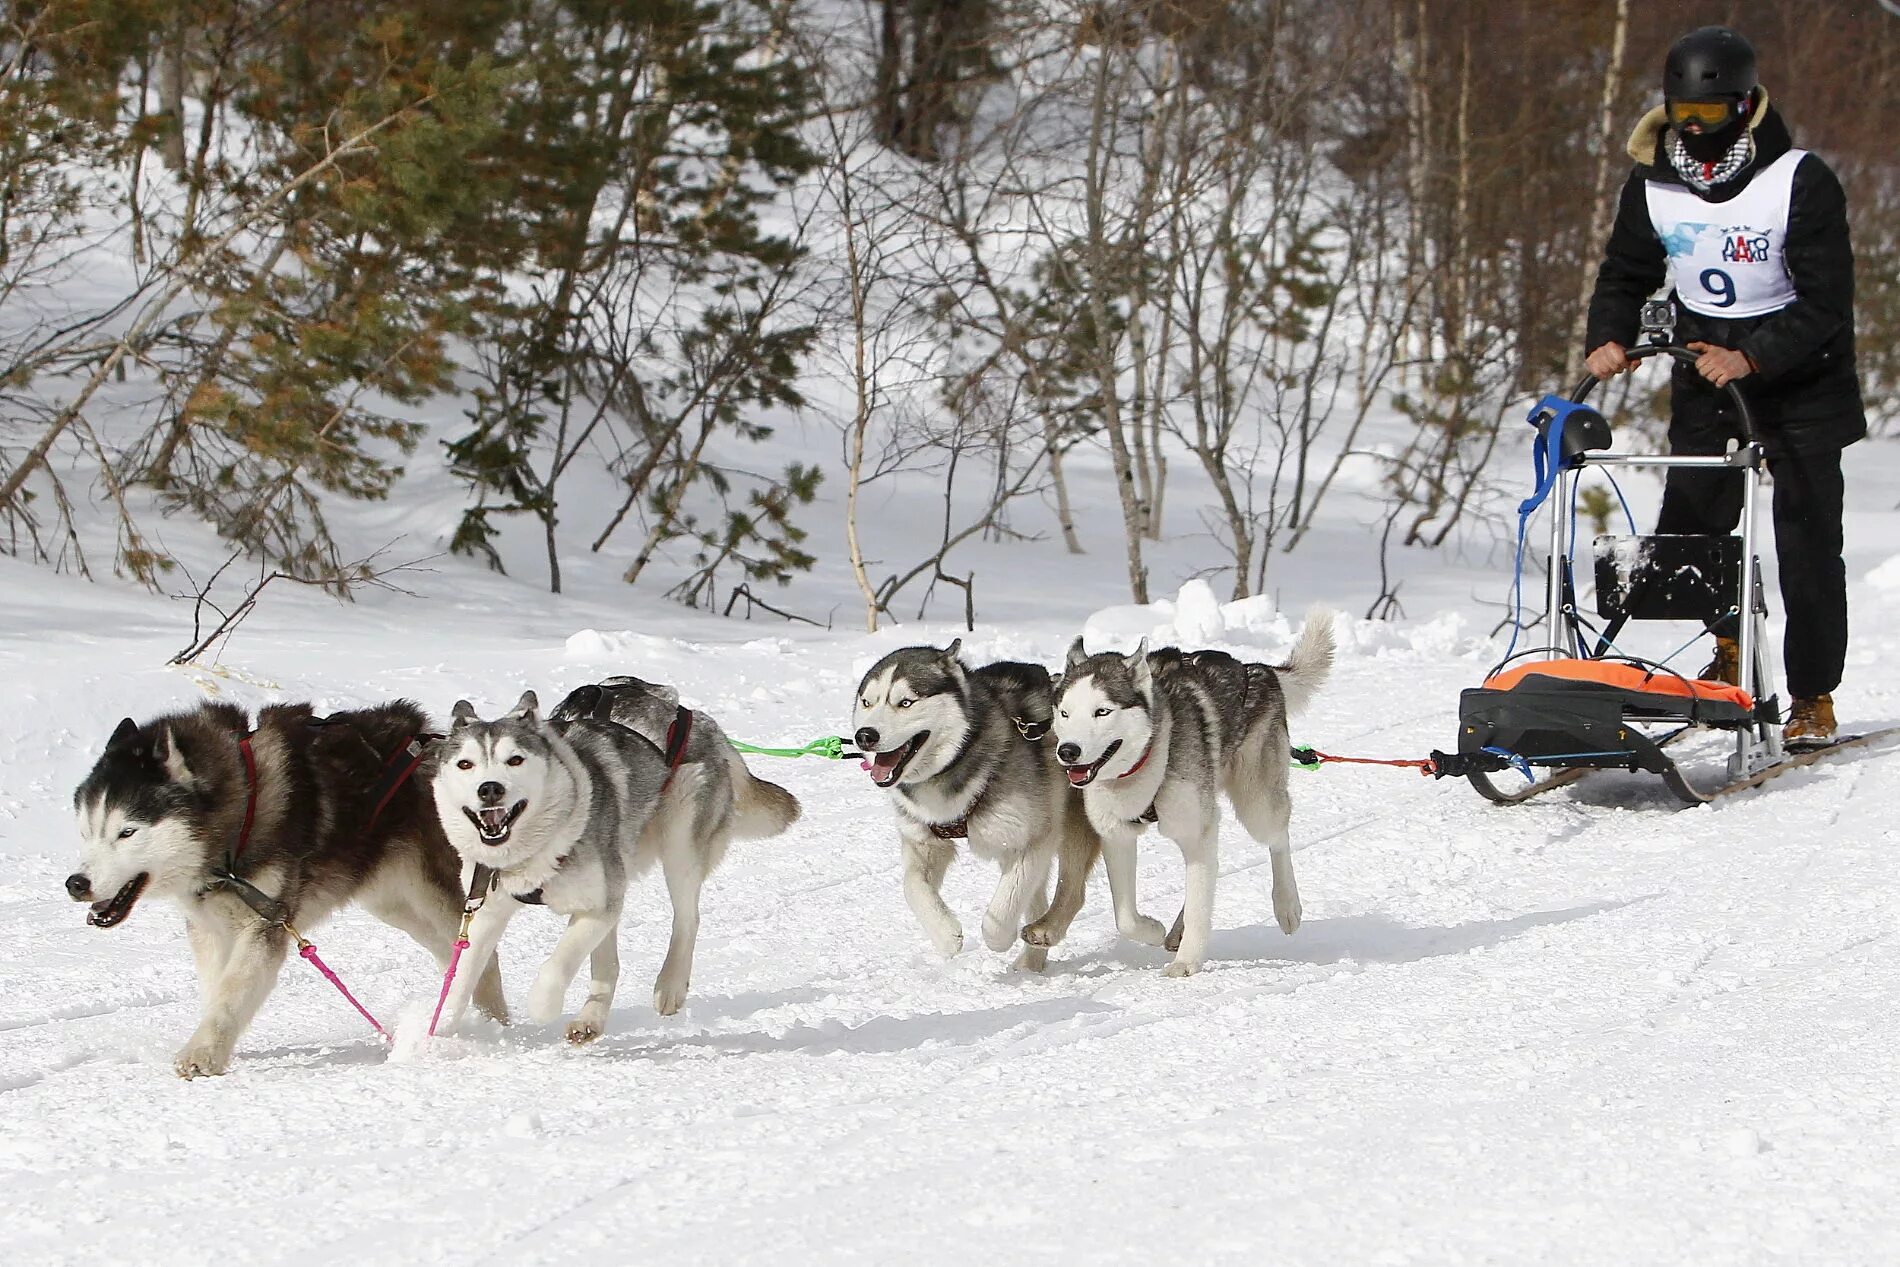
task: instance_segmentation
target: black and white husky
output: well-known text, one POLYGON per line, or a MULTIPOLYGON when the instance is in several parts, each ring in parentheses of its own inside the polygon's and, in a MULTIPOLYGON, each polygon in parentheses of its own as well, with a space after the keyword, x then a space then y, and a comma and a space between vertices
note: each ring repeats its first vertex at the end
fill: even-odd
MULTIPOLYGON (((83 851, 79 869, 65 881, 70 897, 90 904, 88 923, 106 929, 124 923, 144 897, 163 897, 182 907, 202 989, 201 1020, 174 1063, 183 1078, 224 1073, 235 1046, 276 982, 290 939, 286 926, 306 933, 351 900, 412 937, 443 965, 453 944, 462 904, 456 863, 425 786, 411 777, 414 751, 432 728, 416 704, 400 702, 318 718, 306 704, 266 707, 253 728, 242 709, 216 703, 141 724, 124 719, 74 797, 83 851)), ((477 974, 477 1002, 494 1016, 505 1017, 498 970, 477 974)))
POLYGON ((1056 751, 1072 785, 1082 789, 1087 815, 1101 835, 1111 881, 1134 891, 1134 843, 1150 822, 1180 847, 1186 866, 1185 904, 1168 943, 1177 952, 1166 973, 1187 976, 1202 967, 1208 949, 1218 864, 1219 795, 1224 793, 1246 831, 1270 850, 1275 919, 1286 934, 1299 928, 1301 905, 1290 852, 1289 752, 1288 719, 1299 712, 1328 677, 1334 652, 1331 617, 1317 611, 1309 619, 1286 665, 1247 664, 1221 652, 1147 651, 1145 640, 1133 655, 1087 654, 1080 638, 1071 647, 1055 704, 1056 751))
MULTIPOLYGON (((893 802, 903 849, 905 897, 932 944, 947 957, 961 951, 962 926, 940 897, 941 883, 962 839, 978 857, 998 863, 1001 877, 982 922, 984 943, 993 951, 1007 951, 1020 937, 1027 943, 1016 964, 1037 971, 1046 966, 1047 948, 1060 942, 1083 903, 1087 875, 1101 849, 1100 840, 1070 790, 1045 738, 1053 700, 1051 677, 1040 665, 1002 662, 972 669, 959 661, 960 639, 946 649, 911 647, 891 652, 870 668, 859 685, 854 711, 855 739, 873 781, 893 802), (1051 865, 1060 862, 1054 902, 1046 894, 1051 865)), ((1131 895, 1115 890, 1118 925, 1124 934, 1158 946, 1165 935, 1160 922, 1136 913, 1131 895)))
MULTIPOLYGON (((538 975, 529 998, 529 1016, 543 1024, 559 1016, 567 987, 587 960, 592 970, 587 998, 566 1029, 569 1040, 585 1044, 603 1033, 620 973, 616 936, 628 883, 656 863, 662 867, 673 909, 672 939, 653 991, 656 1011, 669 1016, 682 1006, 689 986, 703 884, 736 836, 774 834, 796 817, 796 802, 779 789, 736 778, 728 751, 683 749, 676 764, 655 743, 621 724, 587 717, 543 721, 534 692, 526 692, 512 711, 495 722, 480 721, 467 700, 456 703, 450 736, 434 750, 428 773, 443 826, 464 863, 464 884, 483 878, 464 963, 475 973, 487 963, 511 917, 526 904, 542 905, 569 918, 568 928, 538 975)), ((466 973, 458 975, 444 1005, 444 1019, 455 1020, 467 1004, 466 973)))

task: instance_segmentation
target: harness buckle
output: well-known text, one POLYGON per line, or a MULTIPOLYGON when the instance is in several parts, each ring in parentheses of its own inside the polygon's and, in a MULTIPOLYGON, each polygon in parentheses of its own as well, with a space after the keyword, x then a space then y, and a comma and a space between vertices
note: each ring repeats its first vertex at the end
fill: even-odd
POLYGON ((220 869, 211 873, 211 879, 201 891, 206 894, 222 890, 228 890, 254 912, 265 924, 287 928, 288 908, 285 903, 264 893, 253 884, 235 875, 228 860, 220 869))

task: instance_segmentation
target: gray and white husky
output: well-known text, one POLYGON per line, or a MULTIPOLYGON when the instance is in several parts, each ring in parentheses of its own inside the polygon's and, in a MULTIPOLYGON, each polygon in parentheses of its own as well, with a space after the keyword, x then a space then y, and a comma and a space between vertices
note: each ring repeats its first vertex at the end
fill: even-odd
MULTIPOLYGON (((895 810, 904 855, 904 895, 932 944, 947 957, 959 952, 964 941, 960 923, 941 898, 941 884, 960 840, 967 839, 973 853, 1000 866, 1000 879, 983 919, 983 940, 992 951, 1005 951, 1021 937, 1027 943, 1016 965, 1038 971, 1046 966, 1047 948, 1060 942, 1083 903, 1086 878, 1102 846, 1044 739, 1054 698, 1050 676, 1041 666, 1003 661, 971 670, 959 660, 959 639, 946 648, 910 647, 890 652, 870 668, 859 685, 854 711, 855 738, 873 782, 888 793, 895 810), (1052 864, 1060 863, 1054 902, 1046 894, 1052 864)), ((1165 935, 1161 923, 1136 913, 1131 894, 1115 890, 1118 925, 1128 935, 1158 946, 1165 935)))
MULTIPOLYGON (((671 1015, 683 1004, 689 985, 697 929, 700 890, 739 828, 759 828, 769 816, 734 812, 735 796, 720 797, 716 788, 731 775, 724 761, 684 760, 673 770, 659 747, 626 726, 590 718, 543 721, 532 690, 501 720, 481 722, 467 700, 456 703, 450 735, 433 753, 429 775, 442 825, 464 864, 465 885, 484 877, 465 958, 472 973, 486 965, 510 919, 523 905, 540 904, 569 917, 569 925, 532 987, 528 1012, 540 1024, 559 1016, 566 989, 586 959, 592 968, 587 998, 566 1029, 570 1042, 588 1043, 604 1032, 619 974, 617 930, 629 881, 657 863, 663 870, 673 908, 672 939, 653 991, 656 1011, 671 1015)), ((468 999, 461 974, 445 1000, 444 1018, 458 1018, 468 999)))
MULTIPOLYGON (((176 1072, 186 1078, 224 1073, 239 1039, 274 986, 294 929, 306 933, 351 900, 416 940, 442 965, 448 960, 462 906, 456 863, 424 784, 409 773, 431 726, 416 704, 399 702, 317 718, 308 705, 279 705, 260 710, 254 729, 243 711, 229 704, 211 704, 137 725, 130 717, 121 722, 73 798, 83 847, 80 866, 65 882, 70 897, 90 904, 89 924, 108 929, 125 922, 144 896, 164 897, 181 907, 201 982, 201 1021, 175 1059, 176 1072)), ((484 1011, 505 1019, 499 971, 493 966, 468 978, 484 1011)))
POLYGON ((1203 966, 1210 935, 1218 862, 1219 794, 1224 793, 1245 829, 1270 850, 1275 917, 1288 935, 1300 926, 1301 906, 1290 851, 1289 750, 1288 719, 1302 710, 1330 672, 1334 649, 1331 615, 1312 613, 1286 665, 1244 663, 1222 652, 1147 651, 1145 639, 1133 655, 1087 654, 1080 637, 1071 647, 1055 703, 1056 752, 1072 785, 1081 789, 1088 817, 1102 837, 1111 882, 1134 892, 1134 843, 1151 821, 1182 850, 1186 870, 1185 903, 1167 945, 1176 950, 1167 975, 1188 976, 1203 966))

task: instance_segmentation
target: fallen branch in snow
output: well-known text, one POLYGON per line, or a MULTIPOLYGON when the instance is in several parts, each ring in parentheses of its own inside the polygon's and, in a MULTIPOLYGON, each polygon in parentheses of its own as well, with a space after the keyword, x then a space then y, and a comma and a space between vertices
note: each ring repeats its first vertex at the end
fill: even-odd
POLYGON ((751 609, 757 607, 790 621, 803 623, 824 629, 830 629, 831 625, 777 607, 761 599, 742 583, 729 592, 729 597, 722 614, 730 618, 735 603, 742 597, 747 601, 746 619, 750 619, 751 609))
POLYGON ((1404 502, 1395 502, 1387 513, 1380 539, 1378 555, 1380 589, 1367 611, 1366 619, 1384 621, 1404 618, 1404 608, 1397 597, 1403 581, 1393 581, 1390 576, 1389 561, 1389 549, 1391 533, 1398 514, 1404 507, 1404 502))
POLYGON ((932 593, 937 583, 942 582, 963 590, 966 631, 974 633, 974 597, 973 592, 974 574, 973 570, 967 577, 961 578, 946 573, 939 562, 930 586, 926 591, 919 608, 918 619, 923 620, 932 593))
MULTIPOLYGON (((414 593, 390 582, 389 577, 402 572, 415 571, 435 556, 426 556, 387 567, 374 566, 389 547, 385 546, 360 560, 340 567, 333 575, 314 577, 302 576, 276 569, 262 576, 249 588, 240 602, 228 612, 210 599, 220 577, 244 555, 235 551, 190 597, 193 603, 193 628, 190 642, 167 661, 168 666, 189 666, 220 640, 228 639, 254 610, 264 590, 274 581, 283 580, 324 589, 338 597, 348 597, 361 588, 377 588, 415 597, 414 593), (206 608, 222 618, 208 633, 203 631, 206 608)), ((187 595, 174 595, 181 600, 187 595)))

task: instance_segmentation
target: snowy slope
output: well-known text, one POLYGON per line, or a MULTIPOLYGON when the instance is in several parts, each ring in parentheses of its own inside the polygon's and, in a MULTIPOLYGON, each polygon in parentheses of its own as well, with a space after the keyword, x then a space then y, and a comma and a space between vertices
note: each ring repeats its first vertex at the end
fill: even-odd
MULTIPOLYGON (((303 964, 291 963, 226 1078, 181 1083, 169 1063, 195 1017, 195 985, 177 914, 151 903, 116 931, 91 930, 58 889, 75 850, 66 802, 114 721, 197 699, 188 676, 158 667, 182 640, 184 613, 164 601, 0 562, 0 858, 0 1236, 8 1263, 301 1263, 660 1262, 1880 1263, 1900 1254, 1900 955, 1893 881, 1900 757, 1871 756, 1792 776, 1716 808, 1675 811, 1650 784, 1615 775, 1536 805, 1505 811, 1406 771, 1338 770, 1296 777, 1295 842, 1308 923, 1290 939, 1272 927, 1266 852, 1229 825, 1210 967, 1185 982, 1160 977, 1161 954, 1116 939, 1102 880, 1047 977, 1018 976, 986 950, 937 961, 904 907, 888 810, 858 770, 813 762, 771 763, 808 812, 785 838, 738 846, 710 887, 692 996, 681 1016, 658 1019, 646 998, 664 946, 665 902, 656 880, 639 889, 621 938, 627 970, 609 1036, 577 1052, 551 1026, 479 1031, 390 1055, 303 964)), ((325 709, 402 693, 443 714, 462 693, 490 705, 628 669, 674 683, 743 739, 794 743, 844 726, 856 673, 882 649, 948 630, 910 626, 871 637, 727 622, 619 597, 559 599, 451 561, 417 582, 425 598, 377 594, 348 609, 293 592, 266 602, 209 685, 243 702, 307 696, 325 709)), ((1444 573, 1439 616, 1400 625, 1351 624, 1337 674, 1295 736, 1335 752, 1411 757, 1450 743, 1456 696, 1497 654, 1464 572, 1444 573)), ((1842 713, 1868 726, 1900 721, 1900 588, 1886 448, 1869 445, 1853 474, 1857 641, 1842 713)), ((1042 546, 1019 546, 1000 599, 1020 618, 965 639, 972 654, 1055 658, 1117 587, 1042 546)), ((348 912, 318 936, 326 957, 373 1008, 414 1028, 437 983, 427 962, 392 930, 348 912)), ((1240 652, 1277 657, 1293 630, 1261 603, 1246 618, 1109 612, 1093 625, 1106 638, 1169 622, 1240 652)), ((546 916, 517 919, 502 953, 517 1004, 556 931, 546 916)), ((1143 908, 1169 916, 1181 892, 1178 854, 1152 838, 1142 849, 1143 908)), ((1284 600, 1363 603, 1363 565, 1308 570, 1284 600)), ((991 875, 966 861, 945 891, 973 927, 991 875)))

